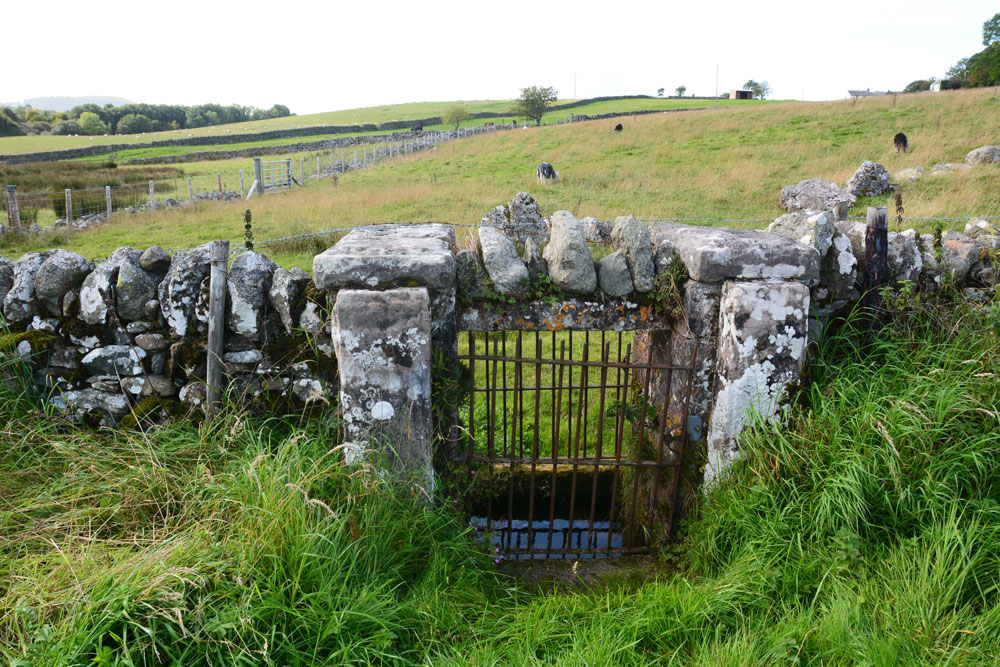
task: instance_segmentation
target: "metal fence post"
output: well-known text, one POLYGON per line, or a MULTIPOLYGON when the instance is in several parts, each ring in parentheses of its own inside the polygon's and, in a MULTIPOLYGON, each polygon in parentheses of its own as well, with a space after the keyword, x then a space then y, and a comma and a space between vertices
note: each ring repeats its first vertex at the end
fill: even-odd
POLYGON ((20 234, 22 230, 21 225, 18 202, 16 188, 14 185, 7 185, 6 190, 8 214, 8 220, 11 226, 16 233, 20 234))
POLYGON ((112 213, 112 205, 111 186, 105 186, 106 220, 108 223, 111 221, 112 213))
POLYGON ((65 190, 65 219, 68 224, 72 223, 73 217, 72 196, 70 187, 65 190))

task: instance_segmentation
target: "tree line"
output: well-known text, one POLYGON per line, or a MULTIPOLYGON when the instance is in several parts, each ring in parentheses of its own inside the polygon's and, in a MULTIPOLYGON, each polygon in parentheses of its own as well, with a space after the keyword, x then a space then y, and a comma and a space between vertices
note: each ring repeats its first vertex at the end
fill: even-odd
POLYGON ((0 136, 16 136, 29 134, 82 135, 127 134, 183 129, 283 117, 293 115, 287 106, 278 103, 267 109, 250 106, 209 104, 191 106, 175 105, 128 104, 119 106, 110 105, 81 104, 66 112, 43 111, 26 106, 0 108, 0 136))
POLYGON ((913 81, 902 90, 905 93, 929 90, 932 84, 939 82, 942 90, 976 87, 983 87, 1000 85, 1000 13, 997 13, 983 24, 982 34, 984 50, 962 59, 949 69, 944 78, 939 80, 935 77, 913 81))

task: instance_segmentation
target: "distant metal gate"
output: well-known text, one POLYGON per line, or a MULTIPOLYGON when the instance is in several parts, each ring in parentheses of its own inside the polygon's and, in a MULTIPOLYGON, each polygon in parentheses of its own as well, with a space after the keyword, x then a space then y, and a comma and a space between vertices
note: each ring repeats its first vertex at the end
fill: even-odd
POLYGON ((693 372, 690 359, 686 365, 635 362, 630 332, 522 332, 463 333, 458 358, 469 367, 469 398, 461 413, 466 441, 457 462, 468 484, 464 499, 471 525, 488 535, 492 548, 513 558, 594 558, 649 552, 656 542, 672 538, 687 431, 687 409, 693 372), (668 388, 681 373, 683 404, 670 405, 670 390, 654 405, 650 387, 662 379, 668 388))
POLYGON ((288 159, 277 161, 261 161, 262 192, 266 194, 283 190, 291 189, 293 184, 292 167, 292 159, 288 159))

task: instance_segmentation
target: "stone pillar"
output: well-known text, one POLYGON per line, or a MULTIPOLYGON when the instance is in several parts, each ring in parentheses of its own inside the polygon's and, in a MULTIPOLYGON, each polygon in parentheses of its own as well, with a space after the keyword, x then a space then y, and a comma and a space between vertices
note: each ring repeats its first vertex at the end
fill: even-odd
POLYGON ((383 459, 389 468, 405 476, 412 476, 430 494, 433 486, 432 452, 433 430, 431 415, 431 328, 430 297, 425 286, 378 291, 345 289, 338 292, 332 316, 332 335, 339 364, 341 401, 345 430, 345 457, 349 463, 370 458, 383 459))
POLYGON ((723 285, 719 309, 719 329, 716 356, 716 387, 708 433, 708 460, 705 472, 705 483, 710 484, 724 473, 732 463, 741 457, 738 437, 757 413, 769 422, 779 418, 788 385, 799 381, 805 356, 808 332, 809 288, 800 282, 730 282, 723 285))

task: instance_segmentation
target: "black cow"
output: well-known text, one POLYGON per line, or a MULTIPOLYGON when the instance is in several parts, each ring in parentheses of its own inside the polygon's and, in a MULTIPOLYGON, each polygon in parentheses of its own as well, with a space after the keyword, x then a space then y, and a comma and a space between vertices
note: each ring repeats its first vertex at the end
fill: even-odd
POLYGON ((422 124, 415 124, 415 125, 411 127, 411 132, 416 133, 420 133, 423 131, 422 124))
POLYGON ((536 169, 536 173, 540 184, 542 183, 553 182, 557 181, 559 177, 559 173, 547 162, 541 162, 536 169))
POLYGON ((622 132, 623 128, 623 124, 619 123, 612 129, 612 133, 618 133, 622 132))
POLYGON ((897 155, 902 149, 902 152, 906 153, 908 148, 908 142, 907 138, 905 134, 899 131, 894 137, 893 141, 895 149, 897 155))

